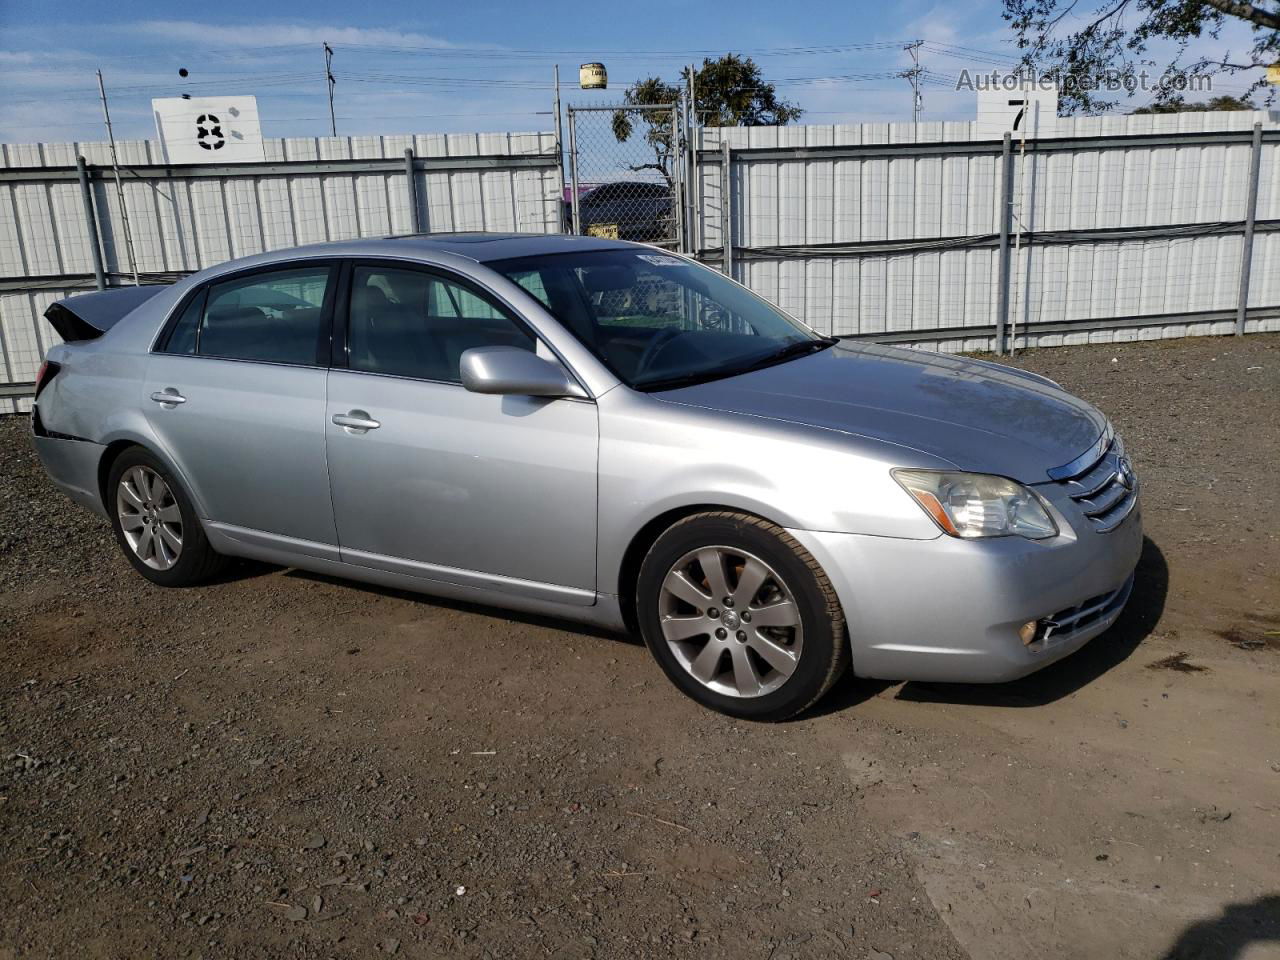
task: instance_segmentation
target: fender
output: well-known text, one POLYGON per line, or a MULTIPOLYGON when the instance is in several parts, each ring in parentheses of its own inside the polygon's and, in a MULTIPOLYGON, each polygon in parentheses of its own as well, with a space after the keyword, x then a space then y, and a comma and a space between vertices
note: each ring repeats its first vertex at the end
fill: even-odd
POLYGON ((176 478, 189 498, 199 517, 203 520, 210 519, 208 510, 200 497, 197 489, 168 448, 151 428, 143 413, 137 410, 118 410, 109 415, 104 425, 106 432, 100 441, 106 448, 102 457, 114 457, 116 450, 126 443, 143 447, 158 459, 176 478))

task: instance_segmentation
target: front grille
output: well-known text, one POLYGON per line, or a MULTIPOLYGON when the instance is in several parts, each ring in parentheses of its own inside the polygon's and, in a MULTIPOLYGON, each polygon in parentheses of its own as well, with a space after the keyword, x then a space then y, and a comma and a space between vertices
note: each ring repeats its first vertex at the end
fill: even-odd
POLYGON ((1076 502, 1093 528, 1100 533, 1106 533, 1116 529, 1129 515, 1138 504, 1138 483, 1119 437, 1112 434, 1108 427, 1108 434, 1098 446, 1101 451, 1096 457, 1073 463, 1070 467, 1073 472, 1063 477, 1061 470, 1050 472, 1062 485, 1071 499, 1076 502))
POLYGON ((1084 631, 1098 624, 1115 618, 1128 599, 1135 579, 1132 573, 1121 586, 1110 592, 1087 599, 1078 604, 1060 611, 1042 620, 1037 646, 1042 649, 1070 640, 1084 631))

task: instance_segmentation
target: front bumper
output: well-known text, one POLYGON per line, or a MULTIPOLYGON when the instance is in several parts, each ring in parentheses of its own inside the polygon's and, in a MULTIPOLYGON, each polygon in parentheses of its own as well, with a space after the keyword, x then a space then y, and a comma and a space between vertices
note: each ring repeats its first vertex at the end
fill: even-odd
POLYGON ((1041 542, 1012 537, 983 540, 961 540, 946 536, 924 541, 798 530, 790 531, 822 565, 842 602, 851 642, 853 670, 860 676, 888 680, 991 683, 1016 679, 1066 657, 1112 625, 1128 599, 1143 541, 1140 507, 1105 535, 1086 528, 1041 542), (1059 623, 1044 640, 1025 646, 1017 631, 1028 621, 1056 618, 1059 623))

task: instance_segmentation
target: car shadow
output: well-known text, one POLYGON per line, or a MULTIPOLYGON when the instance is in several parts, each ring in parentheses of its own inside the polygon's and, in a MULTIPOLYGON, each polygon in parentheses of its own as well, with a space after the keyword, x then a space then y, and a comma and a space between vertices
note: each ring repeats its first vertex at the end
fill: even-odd
POLYGON ((515 621, 524 624, 600 638, 635 646, 643 646, 643 641, 638 638, 580 622, 556 617, 511 610, 503 607, 447 598, 307 571, 290 567, 284 576, 319 582, 406 601, 412 603, 479 615, 496 620, 515 621))
POLYGON ((1122 614, 1111 628, 1085 645, 1081 650, 1043 669, 1018 680, 1000 684, 954 684, 910 682, 903 685, 895 697, 902 700, 1002 707, 1028 707, 1041 706, 1071 695, 1126 660, 1154 630, 1163 613, 1168 591, 1168 567, 1163 553, 1154 541, 1144 537, 1143 549, 1136 570, 1133 591, 1122 614))
MULTIPOLYGON (((1145 537, 1130 598, 1120 618, 1109 630, 1072 655, 1022 679, 1002 684, 956 684, 905 682, 894 697, 901 700, 1015 708, 1041 706, 1071 695, 1126 660, 1154 630, 1163 612, 1168 590, 1168 567, 1163 553, 1153 540, 1145 537)), ((240 559, 212 581, 216 583, 253 578, 285 569, 285 576, 315 581, 407 601, 614 641, 632 646, 644 646, 639 637, 560 618, 517 611, 491 605, 450 599, 323 574, 240 559)), ((897 682, 856 677, 847 672, 820 702, 795 719, 811 719, 852 708, 883 693, 897 682)))
POLYGON ((247 558, 231 557, 222 569, 212 576, 198 582, 197 587, 214 586, 253 580, 279 572, 288 568, 281 566, 247 558))
POLYGON ((1207 957, 1216 960, 1239 960, 1250 946, 1257 944, 1280 944, 1280 894, 1271 894, 1243 903, 1227 904, 1218 916, 1195 922, 1184 929, 1170 949, 1161 956, 1161 960, 1200 960, 1207 957))
POLYGON ((805 721, 848 710, 874 698, 896 684, 896 681, 879 680, 856 677, 851 671, 847 671, 817 704, 785 722, 805 721))

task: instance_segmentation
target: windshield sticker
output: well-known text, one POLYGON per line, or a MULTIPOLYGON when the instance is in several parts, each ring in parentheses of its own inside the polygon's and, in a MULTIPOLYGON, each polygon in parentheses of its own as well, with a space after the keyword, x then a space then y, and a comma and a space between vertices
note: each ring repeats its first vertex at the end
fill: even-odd
POLYGON ((638 254, 638 258, 650 264, 657 266, 680 266, 685 262, 679 258, 667 255, 649 254, 638 254))

